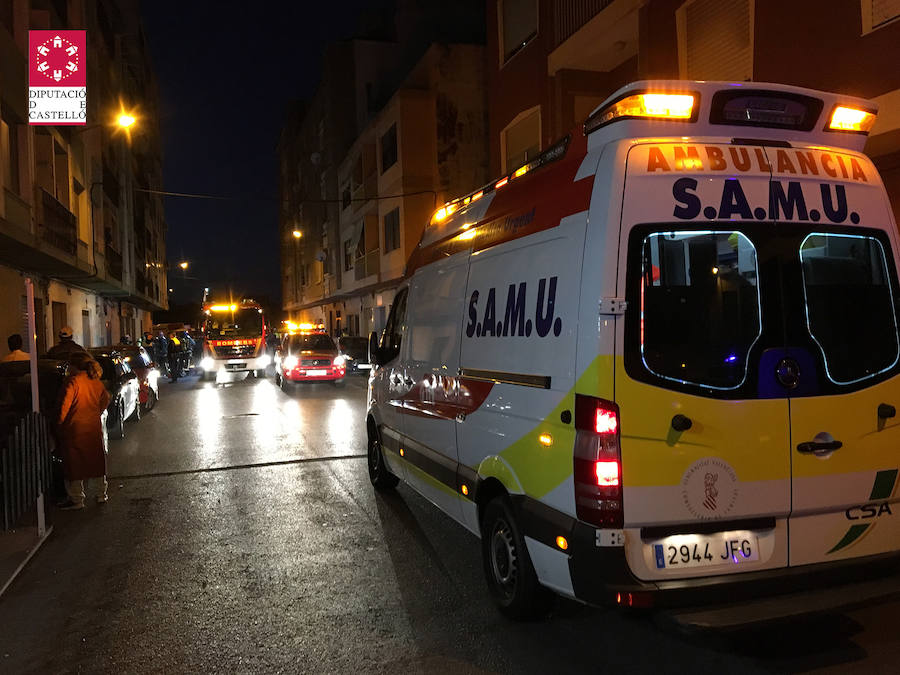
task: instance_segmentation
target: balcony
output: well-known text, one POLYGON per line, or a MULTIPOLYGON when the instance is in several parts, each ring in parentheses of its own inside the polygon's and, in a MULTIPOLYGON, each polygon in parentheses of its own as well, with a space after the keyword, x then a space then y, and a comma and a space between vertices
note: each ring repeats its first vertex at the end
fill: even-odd
POLYGON ((38 236, 44 242, 72 256, 76 256, 77 248, 77 219, 70 211, 45 190, 38 188, 40 203, 38 226, 38 236))
POLYGON ((372 275, 377 275, 380 270, 380 249, 374 249, 363 256, 356 258, 354 267, 355 271, 355 280, 360 281, 372 275))
POLYGON ((609 72, 638 54, 639 11, 647 0, 563 0, 559 5, 554 33, 555 48, 548 57, 548 74, 552 76, 564 69, 599 72, 609 72))

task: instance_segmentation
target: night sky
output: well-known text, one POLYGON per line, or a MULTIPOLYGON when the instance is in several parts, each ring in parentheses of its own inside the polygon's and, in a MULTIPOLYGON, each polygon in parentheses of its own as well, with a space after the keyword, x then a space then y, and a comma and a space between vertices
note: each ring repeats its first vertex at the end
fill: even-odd
POLYGON ((159 81, 164 190, 227 196, 229 201, 166 197, 165 214, 168 225, 167 252, 170 267, 185 259, 191 264, 184 280, 180 269, 170 272, 171 300, 177 303, 199 302, 204 285, 216 295, 231 290, 236 296, 267 297, 280 304, 278 229, 278 166, 276 149, 286 105, 293 99, 311 97, 318 83, 324 45, 355 35, 362 16, 371 16, 380 2, 347 0, 341 2, 200 0, 141 0, 141 7, 152 61, 159 81))

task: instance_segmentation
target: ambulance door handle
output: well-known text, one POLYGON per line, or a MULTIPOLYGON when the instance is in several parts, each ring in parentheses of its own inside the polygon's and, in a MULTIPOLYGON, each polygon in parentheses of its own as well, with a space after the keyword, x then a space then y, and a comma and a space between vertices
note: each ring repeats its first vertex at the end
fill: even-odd
POLYGON ((825 441, 821 442, 811 441, 799 443, 797 447, 798 452, 805 454, 826 454, 834 451, 842 447, 842 442, 837 440, 833 440, 831 441, 825 441))

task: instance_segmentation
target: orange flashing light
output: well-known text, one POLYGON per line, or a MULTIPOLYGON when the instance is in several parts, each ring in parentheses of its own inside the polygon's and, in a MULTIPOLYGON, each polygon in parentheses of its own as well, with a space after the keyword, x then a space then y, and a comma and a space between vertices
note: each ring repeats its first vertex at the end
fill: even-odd
POLYGON ((238 309, 236 304, 224 305, 214 305, 208 308, 210 311, 217 312, 228 312, 226 311, 234 312, 238 309))
POLYGON ((530 166, 526 165, 521 167, 515 171, 513 177, 517 178, 523 175, 529 171, 529 167, 530 166))
POLYGON ((557 547, 564 551, 568 549, 568 543, 566 538, 562 536, 556 536, 556 543, 557 547))
POLYGON ((542 433, 539 437, 539 441, 542 446, 548 447, 552 445, 553 440, 551 434, 547 433, 542 433))
POLYGON ((483 191, 478 191, 473 195, 471 199, 473 202, 479 199, 484 195, 483 191))
POLYGON ((499 189, 505 186, 508 182, 508 177, 505 177, 499 181, 494 185, 495 189, 499 189))
POLYGON ((462 484, 460 489, 463 495, 468 496, 469 492, 468 486, 464 484, 462 484))
POLYGON ((592 117, 585 126, 590 125, 590 130, 620 118, 648 118, 680 120, 690 120, 693 116, 695 105, 695 96, 691 94, 643 93, 627 96, 612 104, 592 117))
POLYGON ((864 110, 843 106, 836 106, 833 112, 828 127, 830 130, 868 133, 874 124, 876 118, 875 114, 864 110))

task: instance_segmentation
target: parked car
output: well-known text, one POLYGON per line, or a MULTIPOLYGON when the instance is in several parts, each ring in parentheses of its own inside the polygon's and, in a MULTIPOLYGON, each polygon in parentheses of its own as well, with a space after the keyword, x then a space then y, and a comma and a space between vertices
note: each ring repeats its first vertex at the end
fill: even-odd
POLYGON ((102 347, 88 349, 101 366, 103 374, 101 379, 110 393, 111 399, 108 409, 107 431, 112 438, 124 438, 125 434, 124 421, 130 419, 136 421, 140 420, 141 408, 139 400, 139 381, 137 375, 123 358, 120 352, 102 347))
MULTIPOLYGON (((29 361, 0 363, 0 438, 4 437, 18 422, 21 417, 31 411, 31 382, 29 361)), ((68 362, 54 359, 39 358, 37 362, 38 375, 39 404, 41 412, 51 421, 55 421, 58 411, 60 394, 67 371, 68 362)))
POLYGON ((340 353, 333 339, 326 334, 317 332, 286 335, 276 356, 275 380, 283 389, 287 383, 294 382, 329 381, 338 386, 343 384, 345 373, 344 357, 340 353))
POLYGON ((358 337, 344 336, 339 339, 339 348, 341 353, 345 359, 347 372, 356 373, 362 372, 367 374, 371 368, 369 361, 368 350, 368 339, 360 336, 358 337))
POLYGON ((141 413, 146 413, 153 409, 159 397, 159 388, 158 381, 160 373, 156 363, 146 349, 139 345, 129 345, 121 344, 115 346, 99 348, 106 350, 113 350, 119 352, 123 360, 136 374, 139 382, 139 401, 141 408, 141 413))

